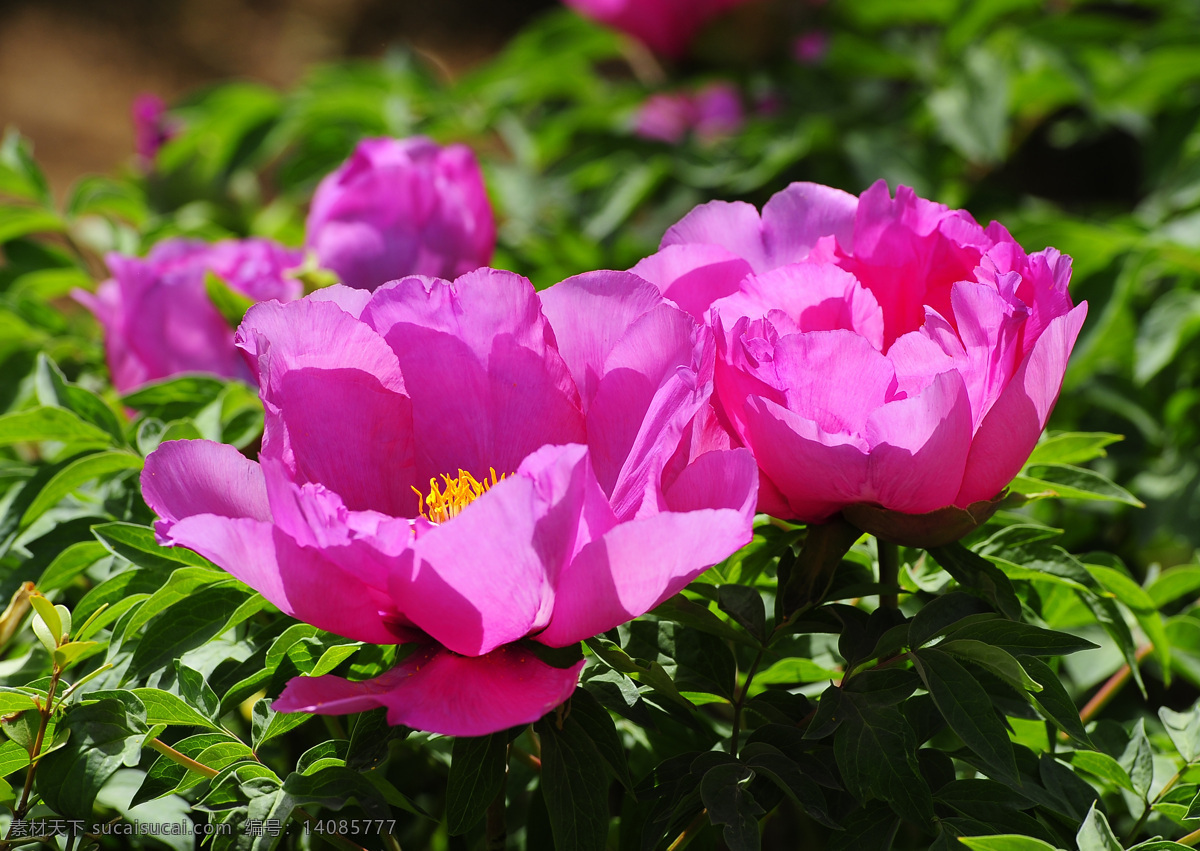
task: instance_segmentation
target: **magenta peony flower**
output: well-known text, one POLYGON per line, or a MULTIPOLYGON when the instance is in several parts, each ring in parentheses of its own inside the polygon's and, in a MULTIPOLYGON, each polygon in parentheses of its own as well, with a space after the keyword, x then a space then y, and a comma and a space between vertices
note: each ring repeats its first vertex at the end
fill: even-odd
POLYGON ((802 34, 794 40, 792 50, 793 57, 797 63, 808 66, 818 65, 823 61, 829 50, 829 35, 827 31, 816 29, 802 34))
POLYGON ((177 125, 168 116, 165 102, 157 95, 150 93, 143 93, 135 98, 131 111, 134 125, 135 137, 135 149, 142 167, 147 169, 153 163, 160 148, 178 133, 177 125))
POLYGON ((387 282, 414 274, 453 278, 490 263, 497 233, 481 172, 471 150, 460 143, 443 148, 423 136, 406 139, 379 138, 362 140, 345 163, 321 181, 314 195, 306 225, 306 243, 322 265, 336 272, 347 286, 371 290, 387 282))
POLYGON ((919 515, 952 506, 961 509, 998 496, 1027 460, 1059 393, 1068 358, 1086 313, 1086 302, 1074 308, 1067 291, 1071 261, 1052 248, 1028 255, 999 223, 981 228, 970 215, 920 198, 903 186, 893 200, 882 180, 858 197, 828 187, 797 182, 773 197, 760 213, 750 204, 714 202, 696 208, 666 233, 660 251, 633 269, 696 317, 707 317, 717 334, 716 396, 721 413, 736 438, 753 450, 760 466, 760 508, 779 517, 818 522, 852 505, 919 515))
POLYGON ((729 83, 717 82, 703 87, 692 93, 680 92, 655 94, 646 99, 636 113, 634 121, 634 132, 641 137, 677 145, 691 132, 702 141, 708 142, 738 132, 745 121, 741 98, 736 87, 729 83))
POLYGON ((653 286, 626 272, 594 272, 565 281, 540 294, 519 275, 484 268, 451 282, 412 276, 367 293, 337 285, 291 304, 261 304, 249 311, 237 337, 259 375, 267 422, 259 464, 248 460, 231 447, 204 441, 166 442, 147 459, 141 482, 162 542, 190 547, 229 570, 288 614, 336 634, 372 643, 418 642, 404 662, 374 681, 353 682, 334 676, 292 679, 275 709, 336 714, 386 706, 390 722, 452 735, 480 735, 535 720, 571 695, 581 664, 558 669, 537 658, 531 646, 566 647, 644 613, 750 539, 756 487, 754 458, 744 449, 708 450, 694 419, 706 416, 715 347, 710 331, 664 300, 653 286))
POLYGON ((635 37, 660 54, 677 58, 683 54, 694 35, 712 18, 729 9, 747 2, 747 0, 564 0, 565 4, 581 14, 608 26, 621 30, 635 37))
POLYGON ((251 377, 244 361, 235 348, 233 330, 208 298, 205 281, 209 271, 250 300, 289 300, 301 296, 302 285, 284 273, 302 262, 302 254, 264 239, 228 240, 212 244, 197 240, 174 238, 156 244, 145 259, 113 253, 105 257, 113 277, 103 282, 94 294, 76 290, 73 296, 90 309, 104 327, 107 359, 115 388, 124 393, 151 381, 186 372, 205 372, 227 377, 251 377))

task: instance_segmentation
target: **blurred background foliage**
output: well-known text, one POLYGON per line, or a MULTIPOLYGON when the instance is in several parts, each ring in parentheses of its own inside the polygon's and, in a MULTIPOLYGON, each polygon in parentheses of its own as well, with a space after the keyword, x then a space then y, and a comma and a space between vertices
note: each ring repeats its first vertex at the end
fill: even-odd
MULTIPOLYGON (((196 380, 119 399, 108 385, 96 324, 68 295, 73 288, 95 289, 107 251, 141 253, 167 235, 265 235, 298 246, 310 193, 363 136, 421 134, 471 144, 481 159, 500 226, 496 266, 517 270, 541 288, 591 268, 627 268, 654 250, 664 230, 697 203, 716 198, 762 203, 791 180, 816 180, 857 194, 878 178, 1006 226, 1030 252, 1051 245, 1074 257, 1073 296, 1089 301, 1089 316, 1051 424, 1052 430, 1124 434, 1125 440, 1073 460, 1068 448, 1050 459, 1086 461, 1144 501, 1045 501, 999 525, 1034 522, 1067 531, 1058 543, 1099 569, 1157 650, 1146 685, 1154 703, 1182 708, 1196 701, 1200 671, 1200 568, 1194 567, 1200 540, 1200 3, 1190 0, 1079 2, 1064 0, 849 0, 748 4, 704 33, 683 65, 666 67, 636 44, 547 3, 469 5, 445 4, 465 24, 458 54, 398 41, 381 56, 341 59, 337 53, 377 53, 382 33, 404 28, 406 3, 389 18, 377 4, 350 4, 312 54, 330 60, 307 68, 291 60, 252 72, 265 82, 225 82, 190 88, 223 54, 197 35, 168 114, 177 132, 152 163, 129 161, 105 175, 49 183, 27 138, 9 126, 0 145, 0 410, 58 406, 74 412, 90 431, 64 426, 64 447, 108 447, 84 470, 71 455, 44 457, 17 433, 0 459, 0 597, 53 565, 96 575, 115 567, 96 566, 89 526, 100 521, 151 522, 131 483, 127 455, 149 452, 163 438, 204 435, 251 448, 257 434, 254 395, 236 383, 196 380), (747 118, 739 131, 665 144, 634 132, 637 109, 649 95, 720 81, 737 85, 747 118), (86 497, 63 505, 15 485, 33 477, 57 500, 91 481, 86 497), (800 56, 794 40, 808 36, 820 47, 800 56)), ((279 673, 312 669, 326 648, 315 635, 283 633, 278 617, 257 633, 256 655, 210 670, 231 706, 254 691, 240 679, 272 652, 279 673)), ((1100 638, 1099 618, 1066 592, 1039 587, 1045 623, 1100 638)), ((841 659, 829 641, 797 636, 814 670, 778 674, 783 682, 824 678, 841 659)), ((1123 663, 1115 651, 1103 662, 1062 670, 1077 701, 1123 663)), ((169 559, 142 538, 129 544, 116 524, 99 538, 116 560, 169 559)), ((444 740, 409 750, 407 769, 445 774, 451 744, 444 740)), ((908 552, 903 580, 913 592, 934 587, 926 559, 908 552)), ((1116 755, 1141 746, 1135 730, 1093 732, 1116 755)), ((688 729, 653 754, 711 747, 705 732, 688 729)), ((1098 781, 1111 805, 1133 788, 1129 772, 1098 781)), ((735 566, 734 580, 753 586, 761 581, 753 550, 735 566)), ((1113 709, 1130 726, 1142 699, 1130 688, 1113 709)), ((1137 834, 1137 798, 1109 814, 1137 834)), ((633 750, 634 776, 644 777, 654 765, 651 749, 633 750)), ((354 758, 370 760, 369 731, 350 733, 354 758)), ((1185 804, 1164 798, 1158 811, 1184 825, 1185 804)), ((277 739, 291 765, 305 739, 277 739)), ((428 789, 391 779, 423 806, 428 789)), ((0 11, 16 21, 33 7, 11 2, 0 11)), ((546 808, 538 791, 526 802, 531 821, 546 808)), ((754 545, 775 558, 769 527, 754 545)), ((371 671, 391 660, 363 658, 355 672, 371 671)), ((24 657, 5 663, 4 676, 20 675, 24 657)), ((234 57, 255 28, 225 46, 234 57)), ((253 21, 271 20, 273 6, 262 5, 253 21)), ((270 722, 256 719, 255 744, 270 722)), ((308 22, 326 20, 314 2, 308 22)), ((409 840, 432 842, 422 826, 409 840)), ((1156 748, 1167 738, 1152 722, 1156 748)), ((86 616, 102 596, 81 603, 86 616)), ((851 553, 867 568, 873 556, 851 553)))

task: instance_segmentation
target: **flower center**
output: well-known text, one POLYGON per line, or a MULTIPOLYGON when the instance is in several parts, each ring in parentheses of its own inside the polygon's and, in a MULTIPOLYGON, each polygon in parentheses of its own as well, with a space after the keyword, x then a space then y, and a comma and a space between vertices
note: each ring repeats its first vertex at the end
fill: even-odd
POLYGON ((456 478, 443 473, 441 485, 435 477, 430 479, 428 497, 415 487, 411 488, 418 496, 419 514, 433 523, 443 523, 458 515, 468 505, 503 479, 505 475, 497 476, 494 468, 489 468, 490 476, 485 476, 482 481, 476 480, 471 474, 460 468, 456 478))

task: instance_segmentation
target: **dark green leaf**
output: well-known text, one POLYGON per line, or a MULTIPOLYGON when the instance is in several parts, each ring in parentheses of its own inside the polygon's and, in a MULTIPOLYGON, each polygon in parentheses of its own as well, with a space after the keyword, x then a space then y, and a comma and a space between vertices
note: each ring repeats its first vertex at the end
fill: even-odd
POLYGON ((230 585, 205 586, 187 599, 172 606, 147 627, 134 652, 131 669, 142 674, 148 674, 168 666, 189 650, 196 648, 229 628, 230 616, 248 597, 243 587, 230 585))
POLYGON ((1048 630, 1028 624, 1008 620, 994 619, 986 621, 968 624, 949 633, 947 638, 979 641, 1004 650, 1015 655, 1051 656, 1068 654, 1097 647, 1093 643, 1068 633, 1048 630))
POLYGON ((761 594, 755 589, 739 585, 726 584, 718 588, 718 606, 753 636, 761 641, 766 639, 766 613, 761 594))
POLYGON ((468 831, 483 818, 487 808, 504 789, 507 766, 508 735, 506 730, 486 736, 454 738, 446 795, 446 816, 450 835, 460 835, 468 831))
POLYGON ((909 646, 916 649, 944 632, 965 618, 982 615, 996 616, 995 612, 984 602, 975 596, 961 592, 951 592, 935 599, 920 610, 909 624, 908 639, 909 646))
POLYGON ((975 677, 949 655, 934 648, 914 652, 913 657, 920 676, 938 708, 950 727, 964 742, 983 759, 996 778, 1008 783, 1019 784, 1015 757, 1003 723, 993 709, 991 699, 975 677))
POLYGON ((534 726, 542 740, 542 770, 540 787, 545 798, 556 847, 574 849, 578 851, 603 851, 607 842, 609 815, 608 802, 609 781, 606 773, 595 770, 599 754, 583 725, 566 713, 560 728, 554 713, 538 721, 534 726))
POLYGON ((104 451, 85 455, 72 461, 56 473, 44 486, 24 513, 20 521, 22 527, 27 527, 74 490, 95 479, 124 471, 141 469, 143 462, 140 457, 132 453, 120 451, 104 451))
POLYGON ((1025 473, 1016 477, 1010 485, 1012 491, 1025 495, 1048 494, 1062 498, 1119 502, 1136 507, 1144 507, 1143 503, 1129 492, 1104 476, 1089 469, 1060 464, 1043 464, 1028 468, 1025 473))
POLYGON ((1008 619, 1017 620, 1021 615, 1021 606, 1009 579, 997 567, 959 543, 931 548, 929 552, 939 564, 961 585, 974 589, 1008 619))
POLYGON ((590 739, 598 754, 613 777, 632 794, 634 789, 633 781, 629 771, 625 748, 611 716, 589 692, 580 686, 575 691, 570 700, 569 713, 590 739))
POLYGON ((916 756, 917 738, 904 716, 894 707, 878 707, 864 701, 862 705, 852 699, 843 699, 840 704, 844 717, 835 735, 834 746, 838 765, 847 788, 859 800, 876 797, 886 800, 897 814, 918 824, 927 825, 933 820, 932 798, 929 788, 919 773, 916 756))
POLYGON ((92 526, 93 533, 110 551, 140 567, 156 569, 174 570, 182 564, 203 567, 214 567, 212 563, 190 550, 180 547, 163 547, 156 544, 154 532, 151 528, 124 522, 113 522, 92 526))
POLYGON ((723 764, 709 769, 704 775, 700 786, 701 798, 708 812, 710 822, 715 825, 725 825, 722 834, 726 846, 732 851, 757 851, 761 845, 758 818, 764 811, 751 795, 748 787, 755 774, 749 766, 734 764, 723 764))
POLYGON ((1029 675, 1042 686, 1042 691, 1032 696, 1044 715, 1055 723, 1077 741, 1091 750, 1092 746, 1080 718, 1079 711, 1057 675, 1049 666, 1036 657, 1024 655, 1017 658, 1029 675))

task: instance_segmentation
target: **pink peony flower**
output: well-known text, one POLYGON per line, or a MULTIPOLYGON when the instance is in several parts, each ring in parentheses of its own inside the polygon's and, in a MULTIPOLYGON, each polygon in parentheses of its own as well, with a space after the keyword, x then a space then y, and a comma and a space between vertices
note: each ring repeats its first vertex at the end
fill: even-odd
POLYGON ((741 98, 736 87, 728 83, 717 82, 708 85, 692 93, 680 92, 654 94, 647 98, 636 113, 634 121, 634 132, 641 137, 674 144, 680 143, 692 131, 701 141, 711 141, 738 132, 745 121, 741 98))
POLYGON ((656 52, 674 58, 682 55, 695 34, 712 18, 729 9, 747 2, 747 0, 564 0, 566 5, 585 16, 634 36, 656 52))
POLYGON ((224 567, 288 614, 345 637, 376 643, 417 642, 417 648, 390 672, 364 683, 331 676, 294 678, 274 705, 277 710, 341 714, 386 706, 390 722, 451 735, 480 735, 535 720, 571 695, 582 663, 561 669, 540 660, 531 646, 566 647, 644 613, 750 539, 756 489, 755 461, 745 449, 707 450, 692 419, 707 414, 714 349, 711 332, 663 299, 653 286, 626 272, 596 272, 569 279, 540 294, 514 273, 482 269, 450 282, 416 276, 390 283, 372 294, 336 285, 291 304, 259 304, 248 313, 237 338, 257 371, 267 419, 259 464, 229 446, 203 441, 166 442, 147 459, 141 482, 162 542, 190 547, 224 567))
POLYGON ((235 290, 255 301, 271 299, 288 300, 301 296, 303 286, 284 272, 301 264, 302 252, 287 249, 265 239, 227 240, 212 244, 197 240, 174 238, 157 243, 145 259, 113 253, 105 258, 113 277, 103 282, 94 294, 78 290, 72 295, 93 312, 104 328, 107 360, 115 387, 123 394, 145 383, 184 372, 204 372, 250 380, 250 373, 234 345, 233 330, 211 302, 206 289, 206 274, 211 272, 235 290))
POLYGON ((154 161, 160 148, 178 133, 177 125, 168 117, 165 102, 157 95, 150 93, 144 93, 136 97, 131 110, 134 125, 135 137, 135 149, 142 166, 148 168, 154 161))
POLYGON ((1067 291, 1071 260, 1051 248, 1028 255, 997 222, 982 229, 968 213, 924 200, 902 186, 893 200, 882 180, 858 197, 828 187, 797 182, 771 198, 760 213, 750 204, 714 202, 696 208, 666 233, 660 251, 632 269, 696 317, 709 319, 717 335, 716 400, 729 430, 755 453, 760 469, 760 509, 800 521, 819 521, 855 505, 913 515, 953 507, 961 509, 998 496, 1026 461, 1057 399, 1069 355, 1086 314, 1086 302, 1074 307, 1067 291))
POLYGON ((799 36, 794 40, 792 53, 795 61, 802 65, 811 66, 818 65, 824 60, 829 48, 829 34, 823 30, 812 30, 799 36))
POLYGON ((321 181, 314 195, 306 225, 306 243, 322 265, 336 272, 347 286, 371 290, 387 282, 413 274, 453 278, 490 263, 497 233, 479 165, 470 149, 460 143, 443 148, 423 136, 406 139, 378 138, 362 140, 345 163, 321 181))

